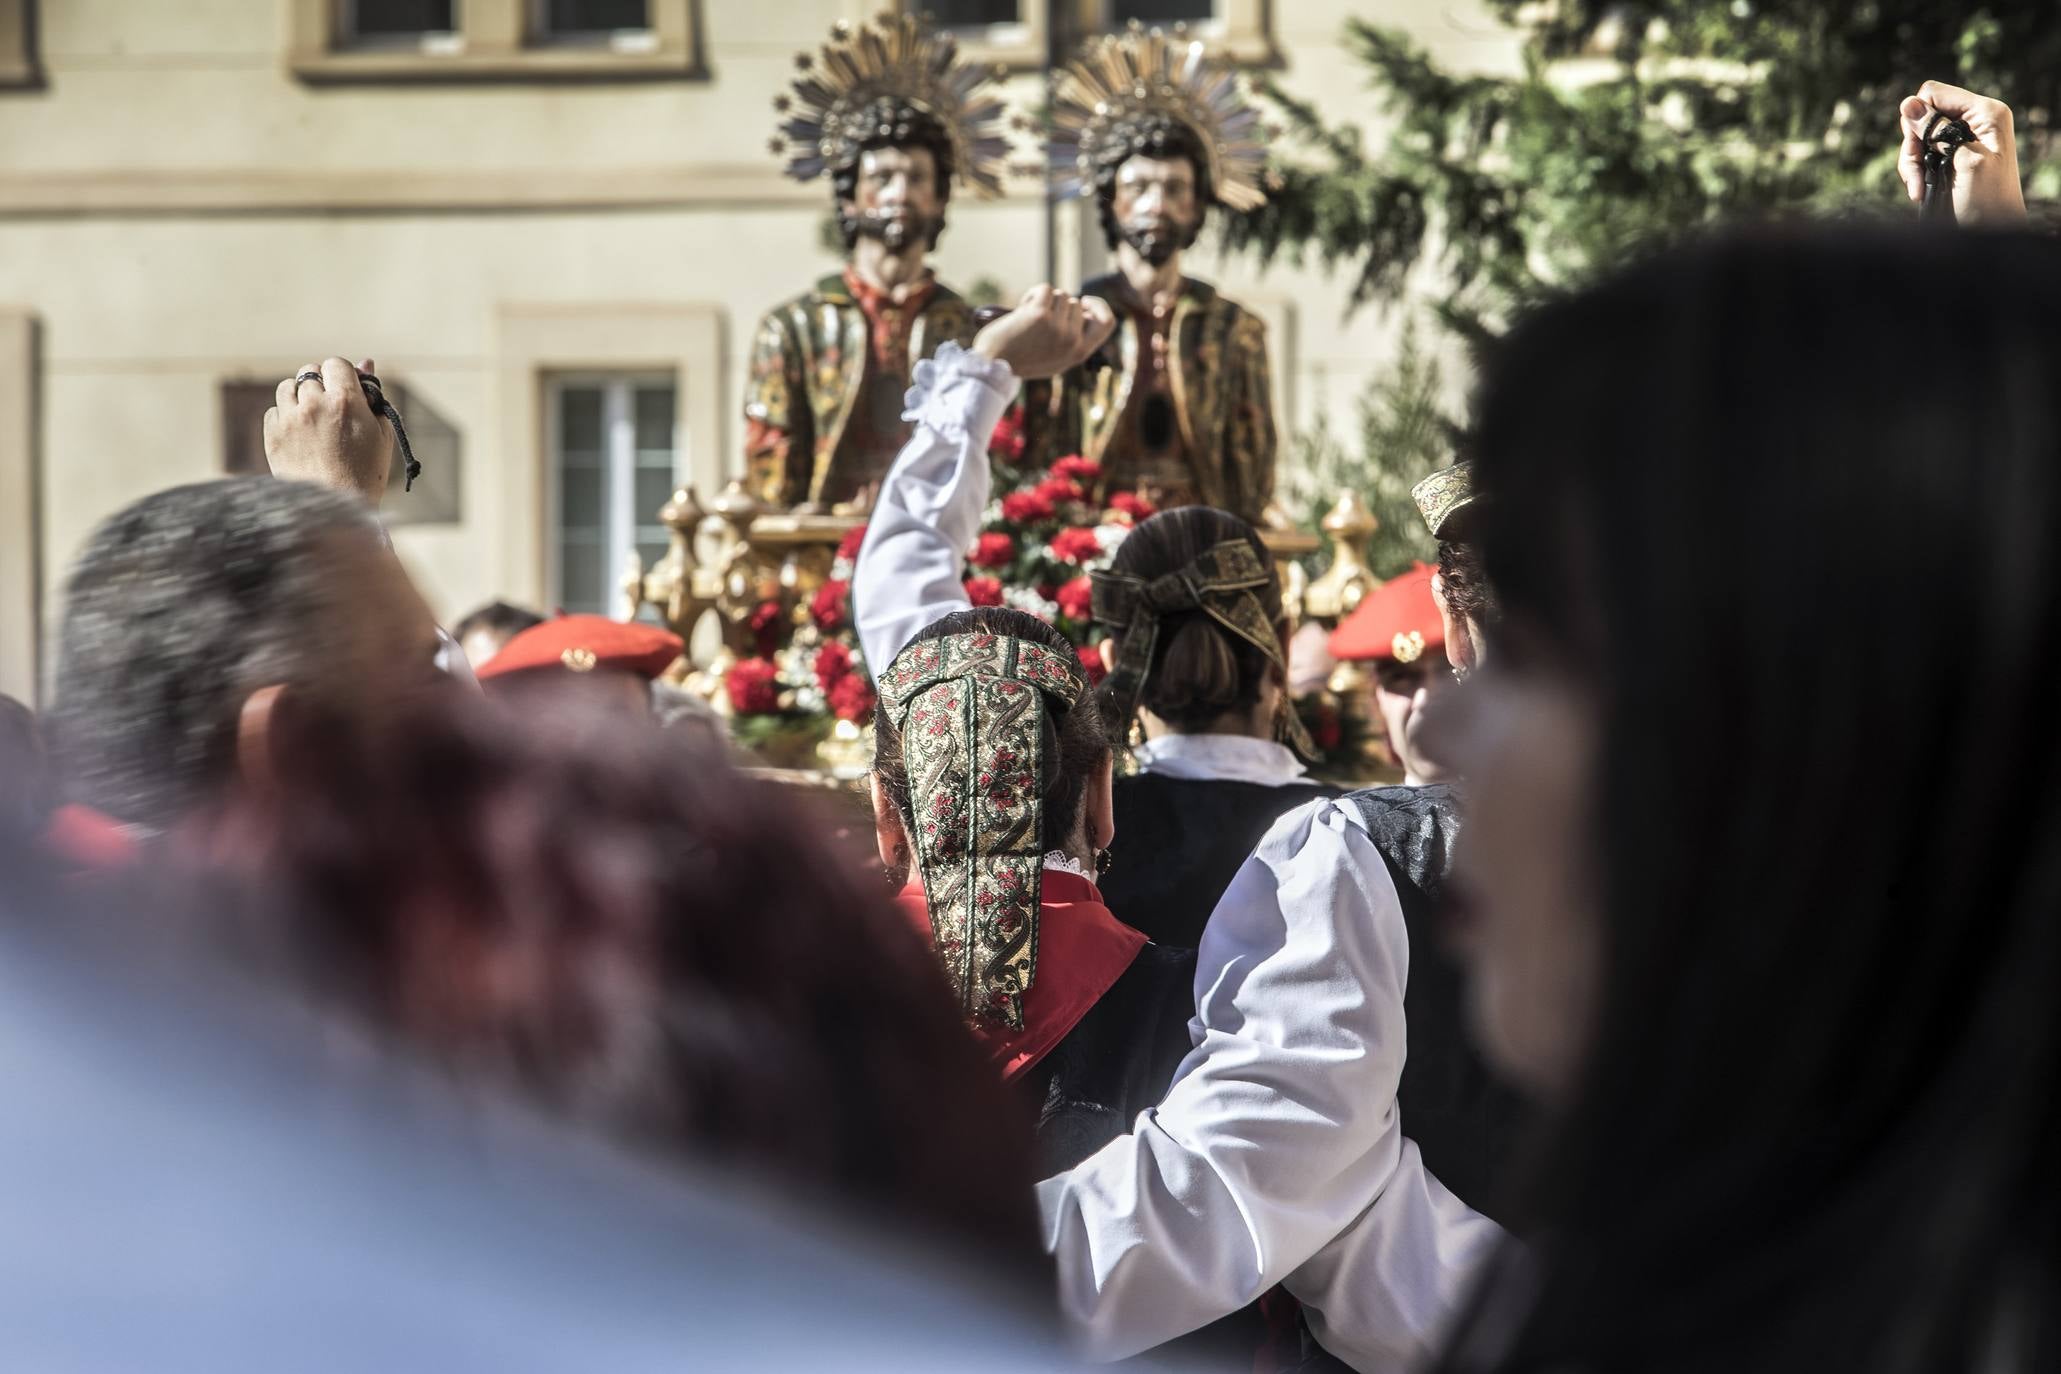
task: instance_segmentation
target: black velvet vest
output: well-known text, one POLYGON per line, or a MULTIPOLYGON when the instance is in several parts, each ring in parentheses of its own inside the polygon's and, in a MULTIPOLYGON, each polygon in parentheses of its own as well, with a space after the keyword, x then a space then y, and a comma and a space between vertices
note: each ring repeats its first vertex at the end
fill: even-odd
POLYGON ((1476 1048, 1465 1013, 1463 971, 1448 949, 1437 918, 1461 821, 1457 797, 1449 786, 1373 788, 1351 794, 1343 800, 1360 814, 1397 887, 1409 941, 1410 959, 1405 1005, 1409 1046, 1398 1094, 1403 1133, 1418 1144, 1425 1164, 1440 1181, 1475 1209, 1497 1218, 1506 1211, 1508 1174, 1527 1116, 1522 1102, 1493 1075, 1476 1048))
POLYGON ((1120 977, 1052 1051, 1024 1075, 1025 1086, 1040 1097, 1036 1142, 1041 1178, 1069 1170, 1107 1143, 1129 1131, 1138 1113, 1162 1101, 1177 1067, 1190 1048, 1188 1026, 1193 1010, 1194 951, 1147 944, 1120 977))
POLYGON ((1143 773, 1115 780, 1113 803, 1115 828, 1111 869, 1096 882, 1115 917, 1147 934, 1153 941, 1192 949, 1222 893, 1271 825, 1286 813, 1313 800, 1339 795, 1339 789, 1316 783, 1297 783, 1277 787, 1239 781, 1182 779, 1143 773))

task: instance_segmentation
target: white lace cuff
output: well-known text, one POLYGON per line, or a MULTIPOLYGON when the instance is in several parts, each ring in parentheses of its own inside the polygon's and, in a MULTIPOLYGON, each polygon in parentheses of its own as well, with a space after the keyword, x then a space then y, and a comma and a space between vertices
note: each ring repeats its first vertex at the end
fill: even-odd
POLYGON ((1014 397, 1019 383, 1008 363, 970 351, 954 341, 945 341, 934 357, 917 361, 905 398, 902 419, 924 426, 955 442, 972 438, 968 423, 984 410, 1006 404, 1014 397))

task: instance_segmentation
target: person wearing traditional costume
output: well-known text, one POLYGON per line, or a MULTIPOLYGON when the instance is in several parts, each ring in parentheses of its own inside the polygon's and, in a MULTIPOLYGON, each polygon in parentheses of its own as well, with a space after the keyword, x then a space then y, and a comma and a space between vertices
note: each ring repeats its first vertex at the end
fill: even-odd
POLYGON ((1109 569, 1091 573, 1093 618, 1110 633, 1105 701, 1118 730, 1138 732, 1130 753, 1138 768, 1115 782, 1116 822, 1124 844, 1103 885, 1113 907, 1155 940, 1194 948, 1210 915, 1246 856, 1281 814, 1338 790, 1308 778, 1300 758, 1314 755, 1286 693, 1286 619, 1275 561, 1251 525, 1225 512, 1192 505, 1154 515, 1124 538, 1109 569))
POLYGON ((884 483, 851 579, 854 615, 866 662, 886 665, 877 678, 874 812, 883 862, 904 880, 903 907, 936 946, 968 1021, 992 1052, 997 1070, 1039 1103, 1039 1150, 1049 1169, 1064 1169, 1126 1130, 1138 1112, 1159 1099, 1187 1050, 1194 953, 1153 944, 1110 912, 1095 882, 1112 836, 1110 735, 1071 643, 1027 612, 969 606, 961 580, 963 551, 972 541, 989 488, 986 439, 1020 386, 1009 361, 947 343, 935 358, 918 362, 905 413, 916 429, 884 483))
MULTIPOLYGON (((1117 1358, 1147 1349, 1245 1306, 1278 1282, 1296 1296, 1320 1345, 1360 1370, 1403 1371, 1429 1353, 1503 1233, 1476 1205, 1491 1201, 1520 1125, 1511 1096, 1489 1077, 1461 1019, 1458 972, 1446 962, 1432 927, 1460 820, 1451 789, 1402 787, 1313 802, 1281 818, 1238 872, 1205 929, 1197 955, 1197 1045, 1163 1102, 1079 1167, 1039 1186, 1047 1243, 1059 1266, 1062 1308, 1075 1341, 1093 1358, 1117 1358)), ((1435 530, 1451 512, 1451 478, 1422 499, 1435 530)))
POLYGON ((1388 750, 1408 786, 1444 781, 1444 769, 1419 745, 1421 729, 1439 695, 1452 682, 1451 665, 1446 656, 1443 618, 1433 588, 1436 572, 1431 566, 1422 563, 1373 590, 1331 633, 1326 648, 1336 661, 1367 663, 1372 667, 1371 698, 1388 750))
POLYGON ((914 362, 931 356, 947 341, 966 344, 975 333, 972 310, 961 296, 939 282, 924 259, 938 241, 955 176, 983 196, 998 195, 1007 148, 1002 102, 984 89, 993 73, 956 60, 954 40, 911 15, 884 15, 860 26, 841 20, 820 55, 799 57, 802 73, 775 105, 786 117, 772 149, 787 156, 787 174, 803 182, 828 173, 847 260, 843 270, 769 311, 757 325, 748 366, 745 459, 754 493, 772 506, 863 507, 909 433, 900 405, 914 362))

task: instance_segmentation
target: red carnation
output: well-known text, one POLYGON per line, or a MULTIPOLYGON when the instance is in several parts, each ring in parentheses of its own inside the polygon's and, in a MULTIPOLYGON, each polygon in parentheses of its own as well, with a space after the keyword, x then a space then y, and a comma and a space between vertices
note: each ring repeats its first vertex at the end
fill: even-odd
POLYGON ((975 567, 996 568, 1007 566, 1016 557, 1016 543, 1011 535, 1001 532, 981 533, 969 560, 975 567))
POLYGON ((762 657, 743 659, 732 666, 726 678, 726 686, 733 711, 738 715, 769 714, 778 711, 777 667, 771 659, 762 657))
POLYGON ((1100 465, 1077 454, 1061 457, 1051 466, 1050 473, 1053 478, 1076 481, 1086 484, 1099 480, 1101 474, 1100 465))
POLYGON ((1058 588, 1053 598, 1062 614, 1075 621, 1084 621, 1090 617, 1092 600, 1091 583, 1085 575, 1075 578, 1058 588))
POLYGON ((1051 477, 1037 484, 1033 490, 1047 499, 1056 507, 1065 503, 1086 500, 1086 491, 1077 483, 1067 478, 1051 477))
POLYGON ((849 583, 841 579, 833 579, 825 582, 812 599, 810 607, 811 618, 820 630, 830 633, 845 627, 850 621, 849 583))
POLYGON ((749 623, 756 649, 761 656, 770 655, 776 647, 783 618, 782 607, 778 601, 767 600, 760 603, 753 611, 749 623))
POLYGON ((970 604, 976 607, 1003 605, 1003 586, 997 578, 981 576, 968 578, 964 582, 964 590, 970 604))
POLYGON ((1130 491, 1118 491, 1109 497, 1108 506, 1111 511, 1126 516, 1134 524, 1148 518, 1157 513, 1156 508, 1149 502, 1130 491))
POLYGON ((1024 426, 1020 406, 1012 406, 998 422, 992 432, 989 447, 991 454, 1011 464, 1021 461, 1026 445, 1024 426))
POLYGON ((1077 658, 1090 686, 1099 684, 1107 674, 1098 646, 1080 646, 1077 650, 1077 658))
POLYGON ((867 532, 867 526, 863 524, 848 533, 839 544, 837 551, 837 557, 849 560, 856 560, 867 532))
POLYGON ((877 699, 875 690, 862 674, 848 673, 828 689, 827 696, 831 711, 840 719, 862 724, 873 712, 877 699))
POLYGON ((1019 524, 1051 518, 1055 512, 1053 501, 1040 490, 1034 489, 1014 492, 1004 497, 1002 503, 1002 515, 1008 521, 1019 524))
POLYGON ((814 661, 813 670, 819 685, 827 692, 852 672, 852 655, 850 650, 842 641, 829 640, 820 647, 814 661))
POLYGON ((1093 529, 1075 527, 1060 530, 1049 543, 1048 551, 1053 558, 1062 562, 1077 564, 1098 557, 1102 552, 1099 538, 1093 529))

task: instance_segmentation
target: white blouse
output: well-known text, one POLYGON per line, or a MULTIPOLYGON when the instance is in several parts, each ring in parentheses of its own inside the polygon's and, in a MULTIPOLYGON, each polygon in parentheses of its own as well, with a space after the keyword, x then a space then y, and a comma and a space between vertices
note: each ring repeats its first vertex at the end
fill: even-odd
POLYGON ((1216 733, 1192 733, 1160 735, 1130 749, 1142 772, 1179 779, 1241 781, 1276 787, 1304 781, 1306 769, 1292 751, 1275 741, 1248 736, 1216 733))

